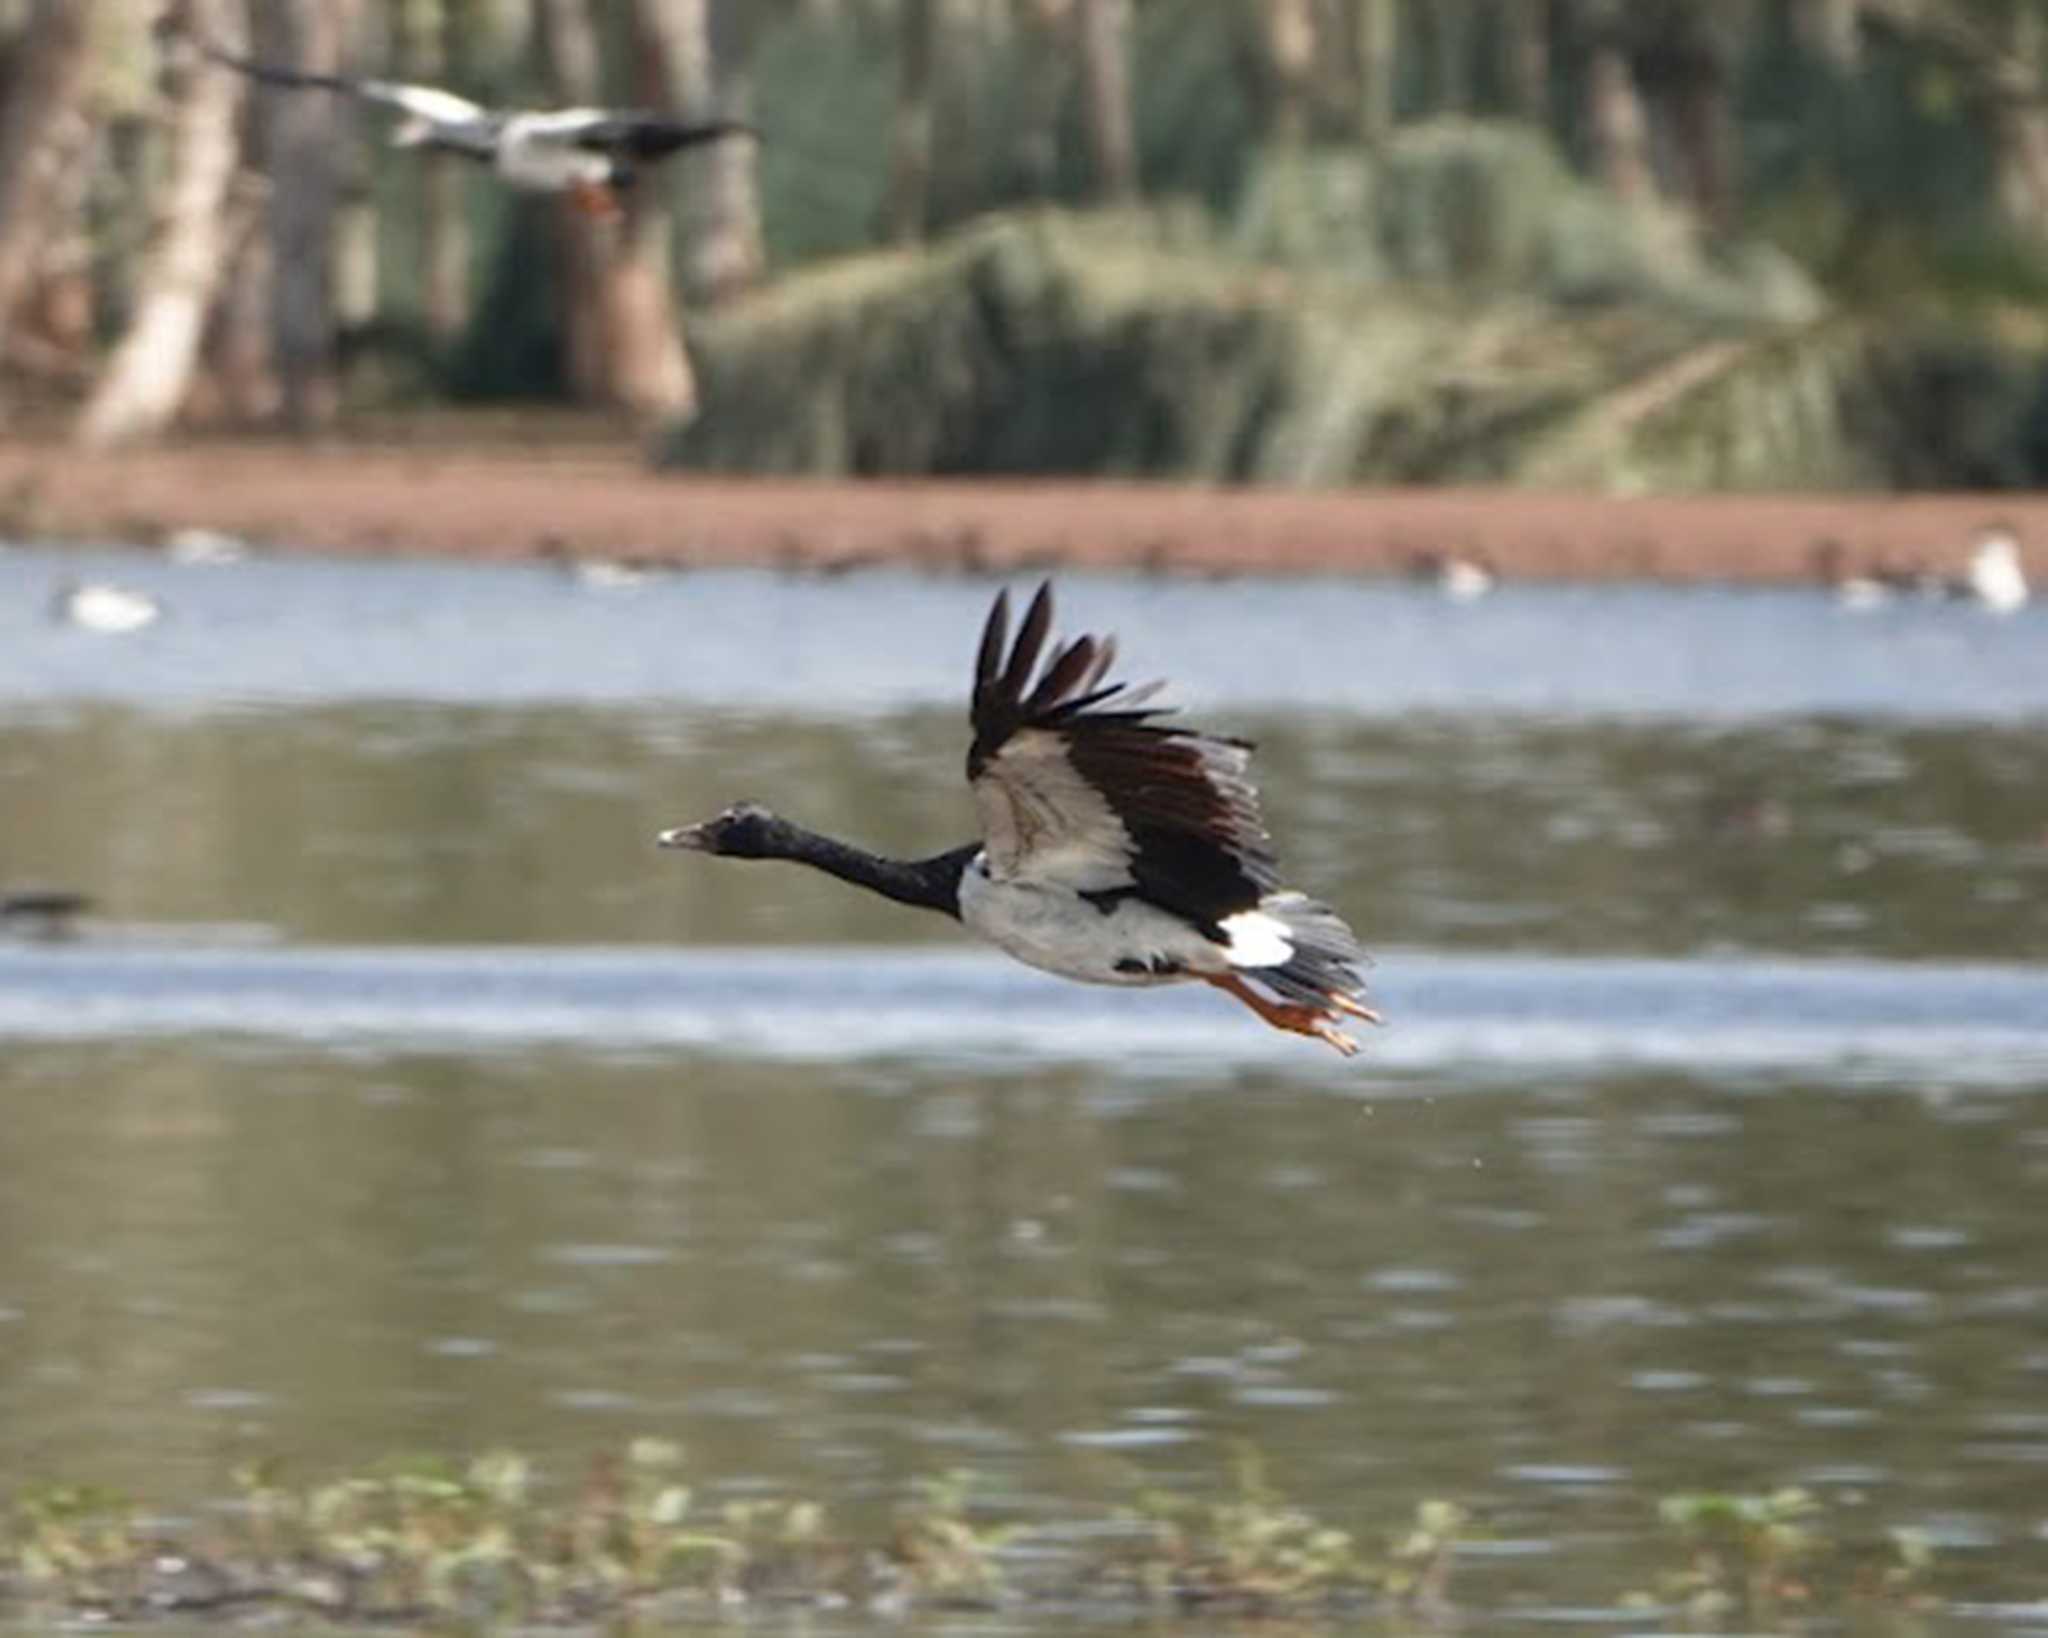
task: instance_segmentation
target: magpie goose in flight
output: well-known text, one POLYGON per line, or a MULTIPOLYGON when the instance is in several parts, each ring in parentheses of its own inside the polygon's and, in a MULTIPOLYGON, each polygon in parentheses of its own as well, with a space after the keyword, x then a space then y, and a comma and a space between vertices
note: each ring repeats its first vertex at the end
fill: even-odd
POLYGON ((1144 704, 1160 684, 1135 689, 1106 680, 1115 652, 1113 638, 1083 636, 1048 651, 1053 599, 1049 583, 1037 590, 1012 645, 1008 593, 998 594, 982 635, 971 705, 967 773, 980 819, 982 839, 920 861, 885 858, 804 828, 754 803, 741 803, 702 823, 662 831, 659 845, 735 858, 795 860, 908 905, 941 911, 1028 965, 1085 982, 1128 986, 1202 980, 1237 998, 1278 1029, 1320 1039, 1348 1057, 1359 1048, 1341 1026, 1345 1017, 1378 1022, 1363 998, 1363 950, 1335 910, 1283 884, 1248 772, 1250 745, 1158 721, 1164 709, 1144 704))
POLYGON ((304 72, 259 62, 229 51, 195 32, 174 11, 163 26, 166 32, 187 37, 204 57, 262 83, 285 88, 330 90, 403 115, 390 136, 392 145, 452 152, 488 165, 506 184, 529 191, 562 194, 593 215, 616 215, 621 192, 630 186, 640 168, 666 159, 682 149, 730 137, 758 135, 750 125, 732 120, 683 121, 655 111, 587 108, 535 111, 490 109, 442 88, 355 76, 304 72))

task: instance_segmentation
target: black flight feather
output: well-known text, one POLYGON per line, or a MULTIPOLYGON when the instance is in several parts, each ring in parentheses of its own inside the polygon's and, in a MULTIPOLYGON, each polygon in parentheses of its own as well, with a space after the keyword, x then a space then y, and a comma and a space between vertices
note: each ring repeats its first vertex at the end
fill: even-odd
POLYGON ((1250 907, 1278 886, 1277 867, 1245 766, 1250 745, 1156 722, 1162 708, 1139 705, 1160 685, 1102 684, 1116 652, 1112 639, 1081 637, 1059 651, 1032 687, 1052 622, 1050 583, 1039 587, 1013 645, 1008 640, 1008 594, 999 594, 984 629, 977 661, 968 770, 971 781, 986 776, 1010 738, 1026 729, 1055 733, 1074 772, 1107 803, 1131 842, 1130 875, 1144 897, 1221 939, 1218 921, 1250 907))

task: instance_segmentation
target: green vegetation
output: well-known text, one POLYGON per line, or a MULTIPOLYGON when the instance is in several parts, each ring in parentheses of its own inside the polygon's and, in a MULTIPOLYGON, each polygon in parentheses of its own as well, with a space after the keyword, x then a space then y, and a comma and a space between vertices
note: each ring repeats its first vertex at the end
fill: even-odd
POLYGON ((1845 1552, 1822 1534, 1824 1506, 1805 1489, 1788 1488, 1760 1495, 1693 1493, 1669 1496, 1659 1506, 1660 1519, 1686 1552, 1686 1566, 1665 1576, 1654 1593, 1636 1595, 1639 1603, 1680 1608, 1692 1623, 1710 1629, 1730 1621, 1750 1627, 1780 1624, 1799 1610, 1875 1603, 1894 1608, 1920 1608, 1934 1602, 1924 1584, 1934 1558, 1931 1544, 1918 1531, 1894 1530, 1877 1544, 1845 1552))
POLYGON ((2048 477, 2048 0, 993 0, 967 8, 912 0, 512 0, 487 8, 430 0, 373 8, 386 27, 342 23, 334 0, 201 0, 218 28, 290 13, 293 26, 255 31, 264 52, 332 35, 334 62, 513 102, 680 100, 750 111, 765 139, 706 151, 642 179, 633 229, 615 234, 382 142, 383 116, 334 123, 338 105, 265 96, 248 109, 237 184, 189 196, 174 187, 180 114, 247 88, 182 69, 112 0, 0 4, 0 105, 35 94, 88 118, 24 117, 0 152, 0 191, 24 194, 0 232, 0 320, 22 318, 0 356, 0 400, 62 408, 99 375, 111 409, 78 425, 94 441, 150 436, 173 416, 309 426, 347 406, 564 397, 697 424, 673 440, 678 464, 789 473, 1082 472, 1299 482, 1483 480, 1608 487, 2028 486, 2048 477), (147 262, 174 198, 217 281, 189 359, 117 371, 113 340, 146 312, 197 298, 147 262), (327 140, 273 143, 265 133, 287 111, 329 122, 327 140), (84 130, 75 153, 36 131, 84 130), (296 299, 250 297, 280 279, 296 299))
POLYGON ((1466 261, 1500 270, 1498 288, 1428 282, 1415 273, 1452 255, 1444 246, 1495 211, 1465 219, 1419 184, 1374 192, 1367 226, 1328 205, 1357 173, 1349 163, 1294 170, 1292 203, 1262 203, 1233 241, 1193 211, 1015 214, 976 224, 928 249, 870 253, 794 277, 700 319, 694 334, 704 414, 673 438, 668 458, 690 468, 869 475, 1078 472, 1271 482, 1524 482, 1614 489, 1999 484, 2024 481, 2048 456, 2048 359, 2041 340, 2015 333, 1995 347, 1951 314, 1917 320, 1828 307, 1790 264, 1762 249, 1720 264, 1699 259, 1658 215, 1630 219, 1498 132, 1415 130, 1419 166, 1496 176, 1486 189, 1517 196, 1525 167, 1557 184, 1557 204, 1466 261), (1597 231, 1567 238, 1557 226, 1577 206, 1597 231))
MULTIPOLYGON (((523 1457, 499 1451, 465 1464, 410 1460, 298 1489, 266 1469, 239 1474, 237 1500, 200 1522, 170 1523, 102 1490, 50 1485, 21 1493, 0 1536, 0 1615, 132 1623, 277 1610, 340 1625, 437 1628, 703 1621, 747 1609, 861 1610, 874 1614, 1028 1607, 1120 1617, 1149 1612, 1315 1621, 1374 1612, 1396 1630, 1438 1623, 1454 1609, 1451 1580, 1472 1516, 1451 1501, 1425 1501, 1377 1552, 1277 1493, 1254 1457, 1240 1461, 1234 1492, 1215 1500, 1145 1491, 1085 1547, 987 1518, 965 1473, 922 1483, 879 1539, 855 1539, 833 1530, 821 1505, 804 1499, 705 1503, 673 1443, 644 1438, 594 1461, 575 1484, 543 1484, 523 1457)), ((1823 1508, 1803 1491, 1756 1496, 1688 1495, 1669 1498, 1659 1511, 1684 1560, 1657 1584, 1618 1603, 1680 1615, 1703 1629, 1864 1608, 1927 1608, 1928 1546, 1903 1532, 1871 1547, 1830 1537, 1823 1508)))

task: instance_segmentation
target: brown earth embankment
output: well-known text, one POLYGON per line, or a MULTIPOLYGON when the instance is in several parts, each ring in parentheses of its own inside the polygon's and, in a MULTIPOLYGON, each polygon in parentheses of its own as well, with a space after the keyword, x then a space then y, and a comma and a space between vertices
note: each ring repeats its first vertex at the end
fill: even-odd
POLYGON ((179 529, 217 529, 275 550, 507 558, 563 553, 678 563, 828 568, 880 563, 996 569, 1071 566, 1276 573, 1396 573, 1424 553, 1483 554, 1508 578, 1782 582, 1811 578, 1821 543, 1836 541, 1853 568, 1881 564, 1955 572, 1978 525, 2003 518, 2028 541, 2029 568, 2048 576, 2048 495, 1778 495, 1613 497, 1501 489, 1279 490, 1064 481, 849 481, 718 478, 652 473, 633 456, 578 441, 526 447, 459 445, 424 438, 416 444, 211 442, 101 456, 33 442, 0 448, 0 534, 17 538, 156 543, 179 529))

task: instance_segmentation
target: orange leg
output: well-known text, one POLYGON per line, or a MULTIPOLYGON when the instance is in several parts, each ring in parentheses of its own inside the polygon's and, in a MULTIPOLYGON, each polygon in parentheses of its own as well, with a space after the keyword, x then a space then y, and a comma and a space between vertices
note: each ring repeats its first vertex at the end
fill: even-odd
POLYGON ((568 196, 571 204, 581 213, 603 220, 617 219, 622 213, 622 206, 615 191, 606 184, 591 182, 576 182, 569 187, 568 196))
MULTIPOLYGON (((1259 993, 1235 974, 1204 975, 1205 981, 1240 1000, 1274 1028, 1323 1040, 1347 1058, 1360 1050, 1356 1041, 1337 1027, 1330 1011, 1304 1005, 1276 1002, 1259 993)), ((1378 1016, 1353 998, 1333 994, 1328 998, 1332 1007, 1371 1022, 1378 1022, 1378 1016)))

